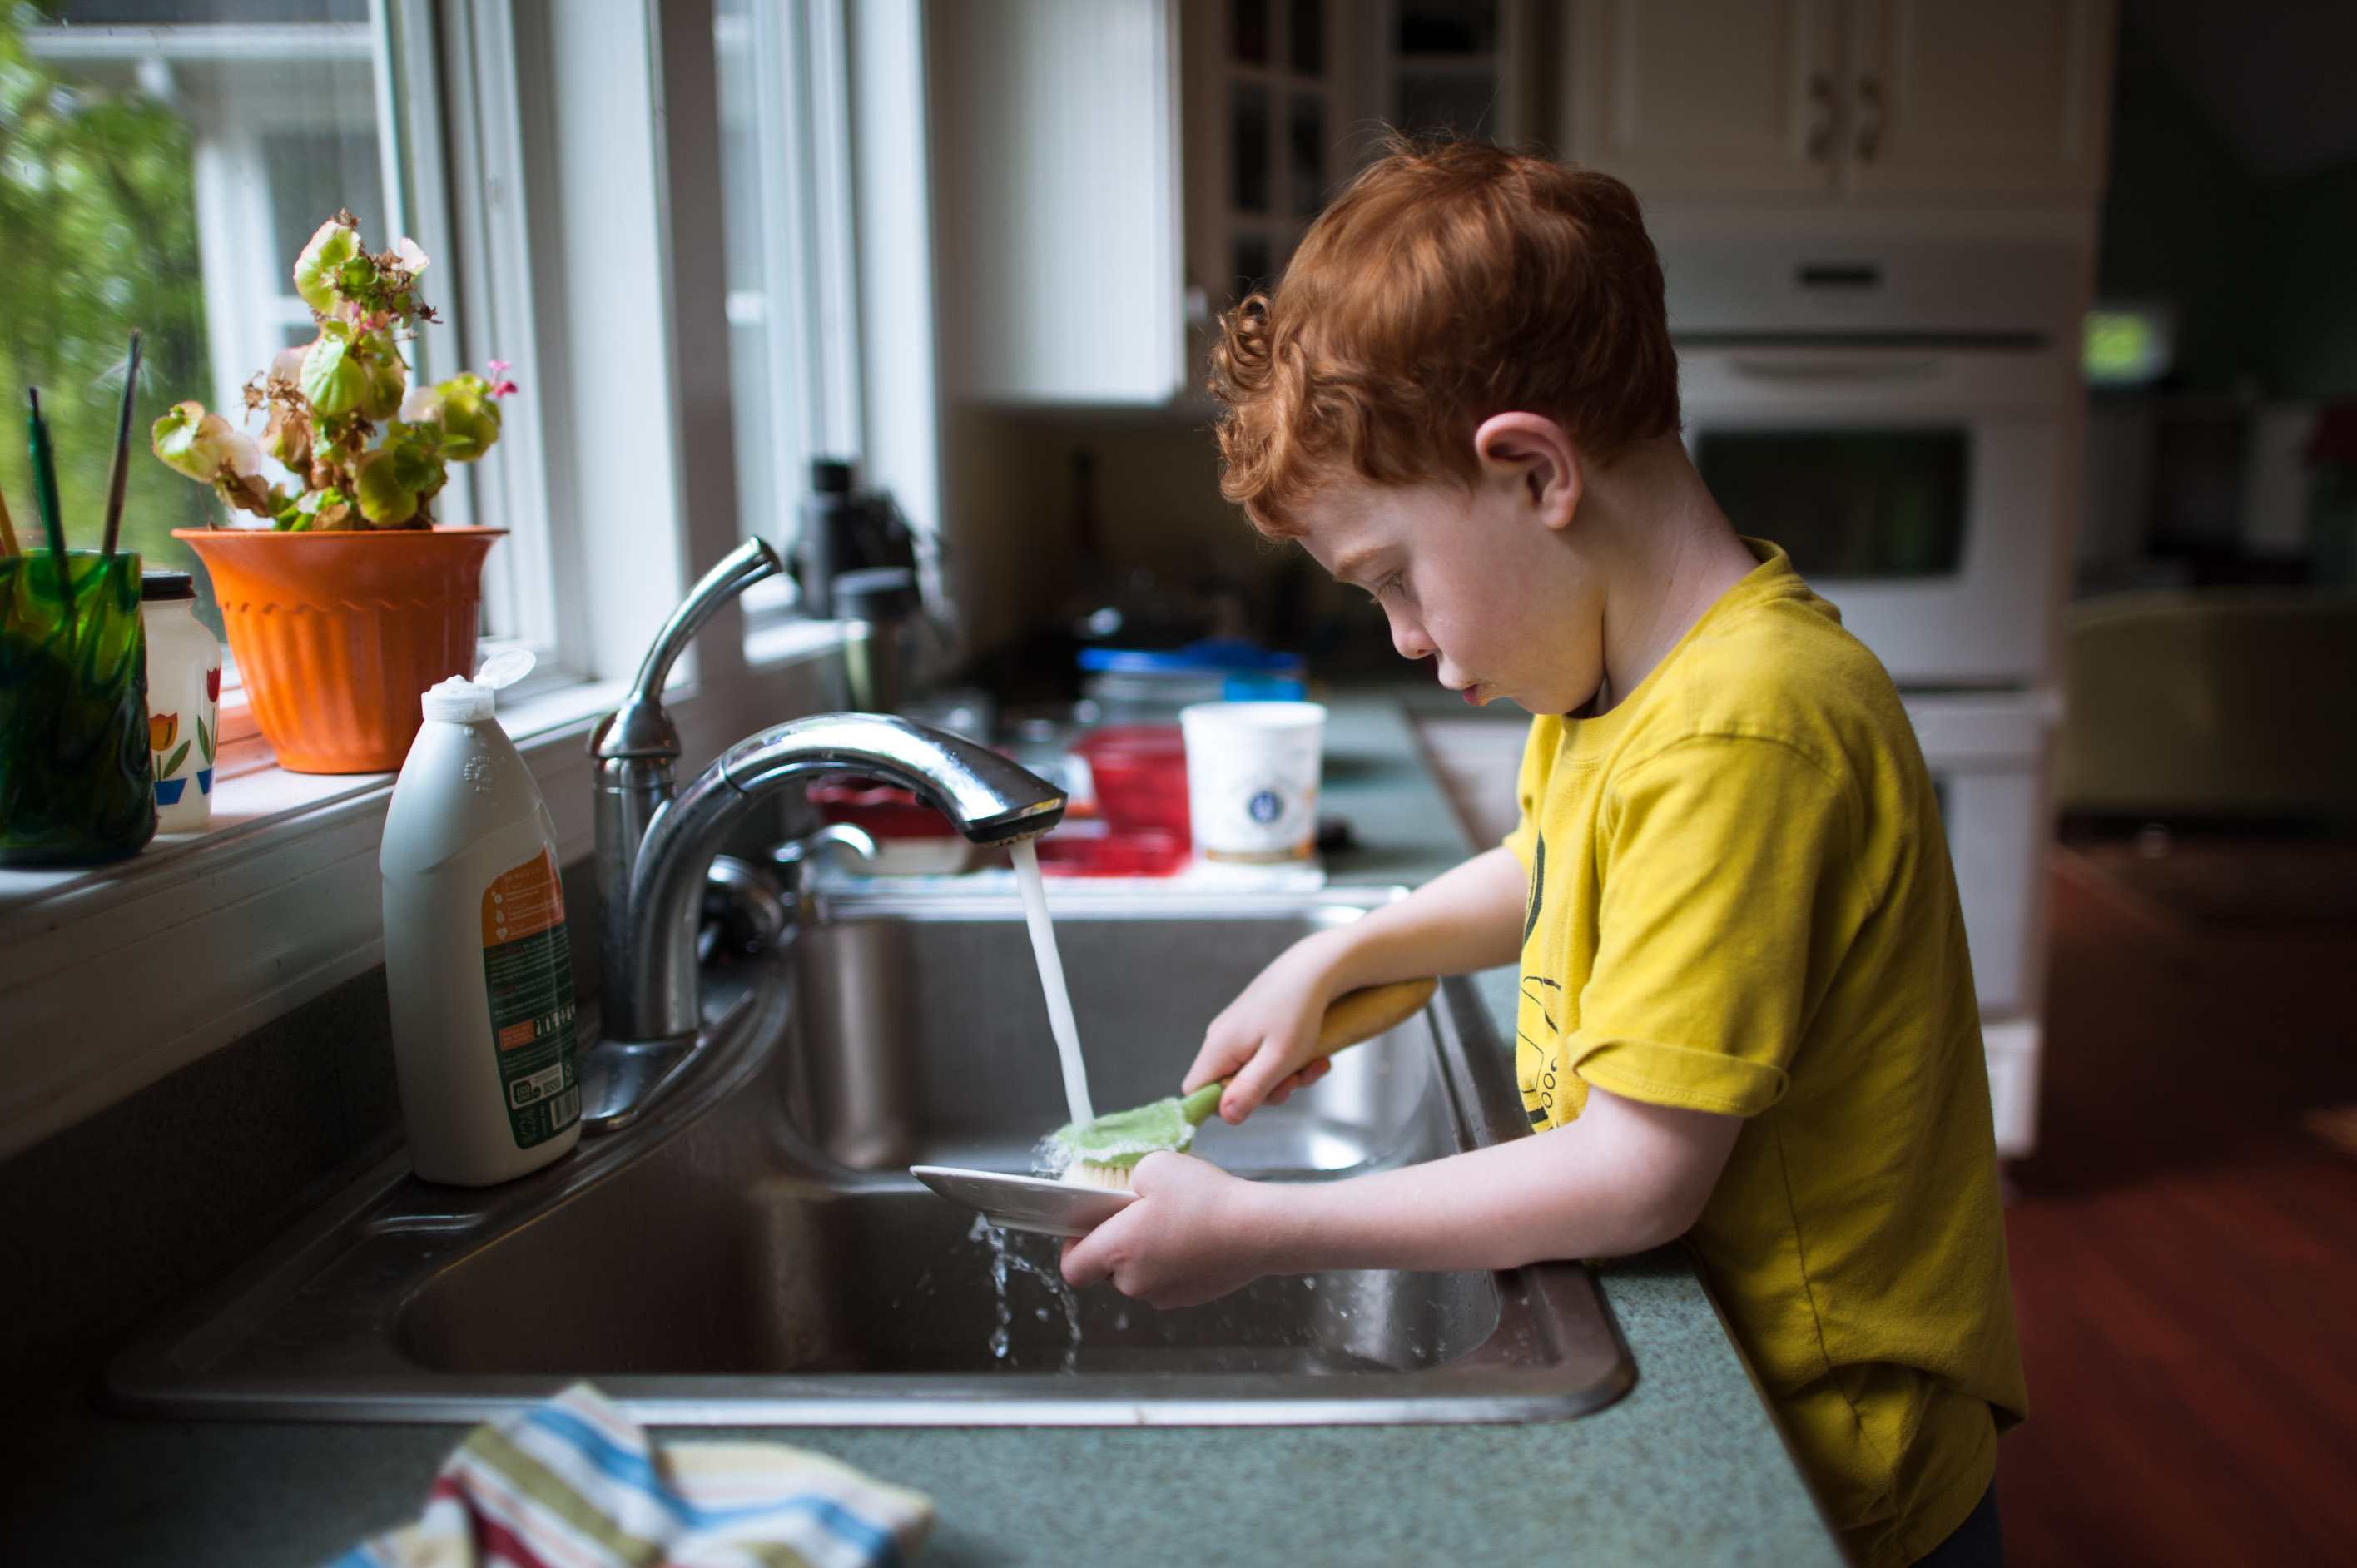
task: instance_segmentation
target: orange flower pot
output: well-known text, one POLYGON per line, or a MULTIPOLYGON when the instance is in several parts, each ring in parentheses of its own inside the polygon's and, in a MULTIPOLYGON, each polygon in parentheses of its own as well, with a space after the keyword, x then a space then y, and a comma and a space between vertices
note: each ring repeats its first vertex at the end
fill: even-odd
POLYGON ((284 768, 306 773, 363 773, 397 770, 422 724, 421 693, 440 681, 474 671, 482 562, 503 530, 454 528, 413 531, 293 532, 262 530, 178 529, 206 566, 255 719, 284 768))

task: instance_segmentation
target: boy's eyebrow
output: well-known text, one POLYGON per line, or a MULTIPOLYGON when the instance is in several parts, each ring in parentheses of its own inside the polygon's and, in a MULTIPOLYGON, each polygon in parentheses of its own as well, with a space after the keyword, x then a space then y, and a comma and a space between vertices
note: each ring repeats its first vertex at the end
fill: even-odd
POLYGON ((1353 585, 1363 585, 1360 574, 1366 565, 1383 553, 1383 547, 1379 545, 1368 545, 1351 550, 1338 557, 1330 570, 1330 575, 1338 581, 1353 585))

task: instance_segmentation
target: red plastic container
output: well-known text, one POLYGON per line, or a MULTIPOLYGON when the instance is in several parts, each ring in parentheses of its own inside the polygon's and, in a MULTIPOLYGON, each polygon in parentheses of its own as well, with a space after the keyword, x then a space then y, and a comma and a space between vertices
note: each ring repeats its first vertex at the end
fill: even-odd
POLYGON ((857 827, 877 839, 953 837, 956 830, 946 816, 920 800, 912 792, 879 784, 859 782, 810 786, 805 796, 827 822, 840 822, 857 827))
POLYGON ((1075 744, 1072 750, 1087 761, 1094 782, 1099 813, 1115 833, 1159 832, 1176 834, 1183 850, 1191 846, 1185 746, 1182 731, 1177 725, 1124 725, 1092 731, 1075 744))
POLYGON ((1060 830, 1037 840, 1039 858, 1044 875, 1054 876, 1099 877, 1168 876, 1184 868, 1192 858, 1188 836, 1162 830, 1146 829, 1090 833, 1060 830))

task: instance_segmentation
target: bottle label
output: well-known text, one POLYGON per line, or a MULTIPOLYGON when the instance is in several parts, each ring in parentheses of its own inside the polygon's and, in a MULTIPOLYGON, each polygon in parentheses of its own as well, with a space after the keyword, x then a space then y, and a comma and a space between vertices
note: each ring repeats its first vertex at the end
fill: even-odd
POLYGON ((575 999, 562 886, 553 854, 544 849, 538 857, 499 875, 482 896, 482 935, 487 987, 501 1088, 516 1147, 529 1148, 559 1134, 580 1117, 580 1096, 575 1033, 575 999))

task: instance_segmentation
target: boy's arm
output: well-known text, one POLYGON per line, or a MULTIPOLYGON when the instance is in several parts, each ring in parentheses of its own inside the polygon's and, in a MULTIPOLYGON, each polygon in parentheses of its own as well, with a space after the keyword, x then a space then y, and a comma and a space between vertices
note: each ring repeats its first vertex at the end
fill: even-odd
POLYGON ((1323 1071, 1323 1063, 1306 1063, 1327 1004, 1348 991, 1385 982, 1466 972, 1512 962, 1520 954, 1526 883, 1523 865, 1502 846, 1468 860, 1402 899, 1347 925, 1313 933, 1274 960, 1208 1027, 1204 1044, 1181 1085, 1189 1091, 1219 1079, 1232 1078, 1219 1112, 1230 1122, 1240 1122, 1265 1101, 1281 1102, 1297 1082, 1311 1081, 1323 1071))
POLYGON ((1140 1197, 1086 1237, 1065 1244, 1063 1273, 1076 1286, 1110 1279, 1124 1293, 1166 1309, 1213 1299, 1264 1274, 1365 1268, 1419 1270, 1503 1269, 1540 1261, 1626 1254, 1664 1243, 1689 1230, 1707 1201, 1744 1121, 1737 1116, 1652 1105, 1591 1087, 1582 1115, 1567 1126, 1434 1162, 1336 1183, 1253 1183, 1182 1155, 1154 1155, 1138 1163, 1132 1184, 1140 1197))

